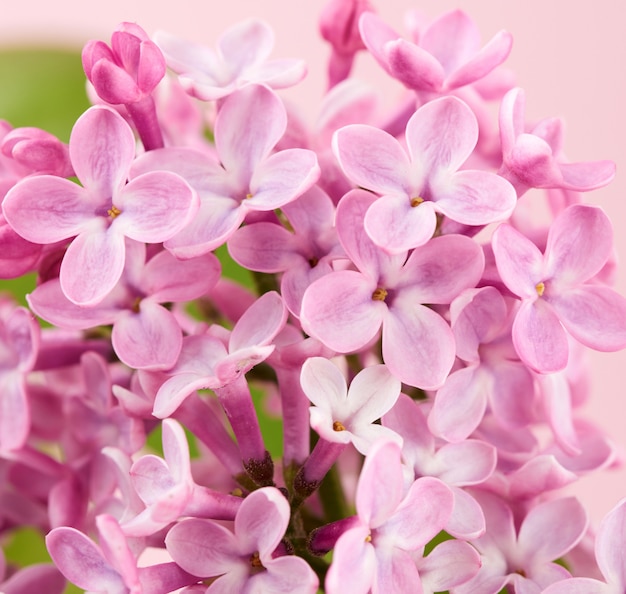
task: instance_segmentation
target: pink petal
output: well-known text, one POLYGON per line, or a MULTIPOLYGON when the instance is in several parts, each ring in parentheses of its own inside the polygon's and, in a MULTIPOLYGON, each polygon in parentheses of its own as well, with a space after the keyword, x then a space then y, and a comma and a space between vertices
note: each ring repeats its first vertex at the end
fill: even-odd
POLYGON ((234 381, 246 373, 256 365, 268 358, 274 350, 274 345, 260 347, 256 346, 244 347, 227 356, 216 364, 215 369, 215 375, 218 381, 217 387, 221 387, 234 381))
POLYGON ((400 548, 395 547, 390 550, 381 551, 377 549, 377 567, 375 588, 374 591, 379 592, 392 592, 418 594, 423 594, 422 584, 413 557, 406 551, 400 548))
POLYGON ((325 586, 328 594, 342 594, 348 591, 352 594, 369 594, 374 583, 376 571, 376 557, 374 548, 371 543, 367 541, 370 529, 366 526, 359 526, 345 532, 338 540, 333 553, 333 560, 326 577, 325 586))
POLYGON ((31 293, 27 297, 27 301, 32 311, 38 316, 50 323, 61 328, 80 330, 110 324, 120 315, 120 310, 106 299, 95 307, 82 307, 73 303, 66 298, 61 289, 60 280, 56 278, 40 285, 31 293))
POLYGON ((383 47, 383 51, 390 74, 404 84, 408 89, 438 92, 443 87, 445 73, 440 63, 433 56, 423 49, 412 43, 403 39, 397 39, 386 43, 383 47))
POLYGON ((602 573, 609 583, 618 588, 626 589, 626 559, 623 546, 626 529, 626 499, 622 499, 607 515, 603 520, 598 531, 595 548, 597 561, 602 573))
POLYGON ((83 185, 93 195, 105 200, 126 182, 130 166, 135 154, 135 139, 131 128, 121 116, 111 108, 103 106, 94 106, 86 111, 77 121, 73 128, 69 143, 70 157, 76 175, 83 185))
POLYGON ((46 537, 46 545, 55 564, 67 579, 81 588, 93 591, 105 591, 111 594, 124 594, 127 589, 121 577, 103 557, 101 550, 86 536, 74 528, 60 527, 52 530, 46 537))
POLYGON ((451 540, 439 543, 428 556, 420 560, 418 567, 423 584, 432 592, 442 592, 467 581, 476 574, 481 564, 480 557, 476 550, 467 543, 456 540, 451 540))
POLYGON ((345 378, 337 366, 327 359, 320 357, 311 357, 303 363, 300 378, 301 387, 308 398, 315 406, 331 412, 339 410, 345 406, 347 397, 347 387, 345 378))
POLYGON ((457 222, 469 225, 483 225, 506 219, 511 215, 516 204, 517 196, 513 187, 506 179, 486 171, 463 170, 456 173, 446 183, 433 185, 433 194, 437 210, 457 222))
POLYGON ((205 254, 189 260, 178 260, 170 252, 162 251, 148 261, 143 270, 142 288, 153 301, 160 303, 189 301, 203 296, 211 290, 219 279, 221 272, 221 266, 217 257, 212 254, 205 254))
POLYGON ((457 538, 464 540, 472 540, 478 538, 484 534, 486 530, 485 518, 482 509, 476 500, 466 491, 458 487, 451 487, 454 497, 454 507, 450 518, 445 527, 446 532, 457 538))
POLYGON ((400 36, 390 27, 374 12, 366 11, 359 17, 359 30, 364 44, 376 60, 389 72, 386 55, 384 49, 387 43, 391 41, 397 40, 400 36))
POLYGON ((255 170, 250 181, 250 192, 252 196, 243 202, 246 208, 263 211, 276 209, 293 200, 310 188, 319 179, 320 171, 315 153, 305 149, 294 148, 281 151, 272 155, 260 164, 255 170))
POLYGON ((492 245, 499 274, 505 284, 512 292, 521 297, 537 297, 536 284, 542 280, 543 268, 543 256, 537 247, 528 239, 511 226, 507 224, 502 224, 495 231, 492 238, 492 245))
POLYGON ((556 314, 550 305, 540 298, 534 301, 527 300, 522 303, 513 322, 512 335, 515 348, 522 361, 533 369, 541 373, 552 373, 564 369, 568 360, 568 345, 567 336, 556 314))
POLYGON ((411 303, 410 308, 407 303, 402 306, 393 306, 383 320, 382 350, 384 363, 388 366, 392 373, 402 381, 416 387, 429 390, 441 387, 453 365, 455 354, 454 338, 450 328, 442 317, 427 307, 411 303))
POLYGON ((209 577, 217 576, 231 571, 237 568, 240 563, 238 542, 232 532, 226 528, 212 521, 194 518, 183 521, 173 526, 169 531, 165 539, 166 548, 176 563, 186 571, 196 576, 209 577))
POLYGON ((521 88, 513 88, 502 98, 499 117, 500 135, 503 155, 509 155, 514 147, 517 137, 523 133, 525 121, 524 117, 525 109, 525 96, 524 92, 521 88))
POLYGON ((112 291, 122 275, 125 259, 125 250, 124 237, 111 227, 108 229, 82 233, 69 246, 63 259, 60 270, 60 284, 63 292, 69 300, 78 305, 90 306, 100 302, 112 291))
POLYGON ((31 423, 30 407, 26 395, 24 381, 20 372, 3 370, 0 374, 0 451, 18 450, 24 446, 29 435, 31 423))
POLYGON ((312 283, 306 291, 302 302, 301 321, 306 331, 330 348, 339 352, 349 352, 359 350, 377 335, 388 307, 382 302, 372 300, 372 294, 377 288, 375 283, 364 278, 363 274, 353 271, 338 271, 325 276, 312 283))
POLYGON ((611 255, 613 246, 613 230, 610 220, 601 208, 587 205, 576 204, 566 208, 555 220, 549 230, 546 251, 546 269, 554 277, 552 282, 558 283, 560 289, 574 286, 591 278, 601 270, 611 255))
POLYGON ((401 502, 403 494, 403 478, 400 446, 393 442, 382 441, 374 445, 365 460, 358 482, 356 497, 356 507, 360 519, 372 528, 376 528, 387 522, 401 502))
POLYGON ((530 460, 517 470, 509 475, 511 496, 517 499, 530 499, 553 490, 561 488, 576 481, 577 476, 563 467, 553 456, 542 455, 530 460))
POLYGON ((239 207, 239 202, 227 197, 210 199, 206 198, 201 201, 200 208, 195 217, 181 231, 165 242, 164 246, 177 257, 185 259, 193 258, 208 253, 226 242, 239 226, 245 217, 245 211, 239 207))
POLYGON ((267 562, 266 571, 255 574, 249 580, 256 592, 266 592, 274 594, 314 594, 318 591, 319 579, 303 558, 292 555, 288 555, 273 559, 267 562))
POLYGON ((346 176, 355 184, 366 189, 382 194, 401 194, 410 196, 412 188, 410 181, 410 161, 400 144, 393 136, 375 127, 357 124, 343 127, 335 133, 332 140, 333 150, 346 176))
POLYGON ((432 477, 423 477, 416 480, 411 486, 406 496, 394 514, 384 526, 385 533, 392 537, 394 545, 407 551, 414 551, 425 545, 444 528, 452 513, 454 502, 454 498, 450 489, 441 481, 432 477))
POLYGON ((544 594, 615 594, 615 590, 610 586, 597 580, 589 578, 572 578, 552 584, 541 593, 544 594))
POLYGON ((591 348, 601 351, 617 351, 626 347, 626 299, 609 287, 594 285, 581 287, 550 299, 550 303, 568 332, 581 343, 591 348))
POLYGON ((168 240, 181 230, 192 219, 199 207, 199 199, 193 189, 179 176, 170 172, 163 171, 143 174, 129 182, 115 199, 115 206, 121 210, 121 214, 116 217, 113 223, 125 235, 137 241, 152 243, 158 243, 168 240))
POLYGON ((130 588, 134 588, 139 587, 139 579, 136 559, 130 549, 126 538, 116 519, 111 516, 103 514, 96 517, 96 524, 100 539, 100 545, 105 557, 118 572, 122 577, 126 586, 130 588))
POLYGON ((249 494, 242 503, 235 518, 234 529, 237 539, 238 546, 242 554, 258 552, 262 561, 269 559, 283 537, 289 523, 290 513, 289 503, 277 488, 271 487, 264 487, 249 494))
POLYGON ((578 191, 589 191, 603 187, 610 183, 615 176, 615 163, 612 161, 594 161, 590 162, 570 163, 559 163, 558 166, 560 170, 563 182, 561 187, 578 191))
POLYGON ((436 463, 443 471, 437 475, 443 481, 448 484, 460 487, 482 483, 489 478, 495 469, 497 457, 496 449, 491 444, 473 439, 468 439, 460 443, 452 443, 444 445, 438 450, 435 456, 436 463))
POLYGON ((111 338, 114 350, 122 362, 134 369, 169 369, 175 365, 182 346, 182 332, 172 313, 163 307, 149 300, 145 300, 140 303, 140 310, 138 314, 131 313, 118 319, 114 326, 111 338))
POLYGON ((217 48, 232 74, 239 74, 247 67, 265 61, 269 56, 274 45, 274 35, 272 29, 264 22, 253 18, 236 24, 225 31, 218 41, 217 48))
POLYGON ((391 254, 401 254, 426 243, 433 237, 437 224, 436 214, 432 202, 426 201, 413 208, 406 195, 386 195, 375 201, 367 211, 364 222, 366 233, 377 246, 391 254))
POLYGON ((226 170, 235 173, 238 180, 247 185, 257 165, 265 160, 285 131, 287 120, 285 109, 280 99, 269 88, 258 85, 249 85, 227 97, 221 107, 215 123, 215 143, 220 160, 226 170))
POLYGON ((492 368, 492 384, 489 393, 489 401, 493 413, 502 424, 509 428, 521 428, 533 422, 536 416, 537 399, 533 376, 526 366, 517 360, 509 361, 504 359, 492 368))
POLYGON ((489 385, 489 378, 475 367, 468 367, 451 373, 437 394, 434 405, 428 419, 428 425, 433 433, 451 442, 460 442, 467 438, 476 428, 480 423, 486 410, 489 385))
POLYGON ((262 222, 253 224, 244 226, 236 231, 228 241, 228 249, 231 256, 238 264, 252 270, 270 273, 282 272, 301 263, 302 257, 297 250, 300 243, 297 238, 283 227, 274 223, 262 222))
POLYGON ((240 318, 232 332, 229 341, 229 350, 231 354, 238 350, 247 347, 261 346, 268 345, 283 327, 286 321, 288 313, 283 300, 277 292, 271 291, 259 297, 251 307, 240 318))
POLYGON ((470 60, 450 75, 446 81, 446 88, 451 89, 456 88, 470 84, 484 77, 506 60, 511 50, 513 39, 512 35, 505 31, 500 31, 470 60))
POLYGON ((361 190, 353 190, 343 196, 337 208, 336 222, 337 232, 342 245, 346 253, 358 269, 371 279, 377 281, 382 272, 400 268, 406 259, 405 253, 390 255, 377 247, 363 230, 366 213, 377 199, 372 193, 361 190))
POLYGON ((478 125, 476 117, 468 106, 456 97, 444 97, 425 104, 411 117, 406 128, 406 139, 412 161, 424 171, 430 173, 429 177, 436 178, 438 171, 454 172, 465 162, 472 152, 478 140, 478 125))
POLYGON ((43 175, 23 179, 8 192, 2 204, 4 216, 11 227, 21 236, 30 241, 46 244, 69 238, 93 227, 94 211, 99 204, 85 189, 70 181, 58 177, 43 175))
POLYGON ((448 304, 464 290, 476 286, 484 270, 484 257, 481 248, 475 241, 460 235, 453 234, 433 238, 426 244, 415 249, 409 257, 398 279, 397 287, 402 287, 402 299, 415 299, 418 303, 437 304, 448 304))
POLYGON ((573 497, 561 499, 541 503, 531 509, 520 527, 518 538, 519 553, 527 559, 526 563, 545 563, 561 557, 577 544, 584 534, 588 521, 583 506, 573 497))
POLYGON ((353 428, 361 424, 368 425, 379 419, 392 408, 399 397, 401 389, 401 382, 389 372, 385 365, 374 365, 364 369, 356 375, 352 381, 348 390, 348 405, 351 409, 352 422, 353 428))
POLYGON ((101 59, 96 62, 90 72, 90 80, 94 86, 99 97, 104 101, 113 105, 131 103, 138 101, 141 97, 141 92, 134 78, 124 69, 113 62, 106 59, 101 59))

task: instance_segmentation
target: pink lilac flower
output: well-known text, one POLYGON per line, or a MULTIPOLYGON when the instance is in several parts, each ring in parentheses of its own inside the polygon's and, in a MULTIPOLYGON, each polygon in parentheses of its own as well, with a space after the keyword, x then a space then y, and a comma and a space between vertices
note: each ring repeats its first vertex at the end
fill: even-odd
POLYGON ((197 581, 195 577, 183 571, 174 563, 143 567, 137 567, 137 560, 117 522, 113 517, 104 514, 96 517, 96 524, 101 544, 96 544, 80 531, 69 527, 59 527, 52 530, 46 537, 46 546, 55 564, 67 579, 76 585, 88 591, 106 594, 154 594, 172 591, 197 581))
POLYGON ((509 225, 503 224, 494 232, 492 244, 499 273, 508 289, 522 300, 512 328, 514 345, 522 361, 540 373, 551 373, 564 369, 568 360, 568 344, 567 333, 586 346, 602 351, 614 351, 626 347, 626 300, 611 288, 593 282, 593 278, 602 268, 610 256, 613 244, 612 224, 600 208, 586 205, 572 205, 560 214, 551 226, 544 254, 530 241, 509 225))
POLYGON ((626 591, 626 554, 624 548, 624 536, 626 532, 626 499, 622 499, 607 515, 603 520, 596 535, 595 554, 598 565, 605 581, 584 577, 571 578, 554 584, 545 589, 542 594, 621 594, 626 591))
POLYGON ((333 271, 333 261, 345 256, 337 238, 334 225, 335 213, 334 205, 326 193, 316 186, 314 186, 296 200, 283 206, 281 210, 286 216, 293 233, 278 224, 267 222, 258 222, 243 226, 232 235, 228 242, 229 253, 237 263, 251 270, 268 273, 282 272, 280 287, 282 296, 291 313, 299 318, 302 298, 307 287, 315 280, 333 271))
POLYGON ((438 479, 427 477, 417 479, 405 493, 400 448, 397 443, 381 440, 372 447, 366 459, 359 478, 356 497, 357 521, 339 537, 335 546, 332 563, 326 578, 326 593, 333 594, 349 591, 353 594, 366 594, 371 591, 407 594, 420 591, 420 577, 412 553, 422 547, 443 529, 452 512, 453 496, 449 489, 438 479))
POLYGON ((511 428, 523 426, 535 420, 535 411, 537 399, 533 375, 516 355, 511 340, 511 314, 507 302, 496 288, 490 286, 464 291, 450 306, 451 324, 457 347, 457 357, 466 363, 465 367, 454 370, 437 393, 428 421, 430 429, 438 436, 452 442, 459 442, 467 438, 480 423, 488 406, 498 421, 511 428))
POLYGON ((198 197, 183 179, 170 172, 153 172, 136 178, 127 185, 126 180, 135 152, 135 141, 132 131, 123 118, 110 108, 95 106, 84 113, 75 124, 70 140, 70 155, 74 169, 82 187, 66 179, 45 175, 24 179, 8 192, 3 203, 4 216, 18 233, 30 241, 47 244, 74 237, 64 256, 60 272, 61 288, 70 301, 80 305, 96 305, 111 291, 121 276, 125 261, 125 236, 140 242, 158 243, 169 239, 187 224, 198 208, 198 197))
POLYGON ((373 10, 368 0, 329 0, 321 11, 319 26, 321 35, 331 45, 332 51, 328 68, 329 88, 333 87, 348 77, 352 68, 355 55, 359 50, 365 49, 358 26, 360 17, 364 12, 368 12, 373 10))
POLYGON ((382 325, 382 354, 384 362, 393 374, 405 383, 425 389, 434 389, 442 385, 454 362, 454 340, 448 323, 436 312, 422 304, 447 304, 463 290, 477 283, 483 268, 482 252, 476 243, 469 238, 457 235, 438 237, 413 251, 407 259, 407 254, 390 255, 375 246, 363 231, 363 220, 368 209, 377 198, 364 190, 354 190, 343 198, 337 209, 337 228, 341 244, 358 270, 335 271, 313 282, 305 292, 302 306, 301 321, 305 330, 330 348, 343 353, 359 351, 376 338, 382 325))
POLYGON ((512 509, 502 500, 487 492, 473 490, 472 494, 481 503, 487 522, 487 533, 472 542, 481 554, 483 565, 475 577, 455 589, 455 594, 496 594, 509 583, 517 594, 539 594, 547 586, 568 576, 569 572, 555 561, 572 549, 582 538, 587 528, 587 518, 583 507, 575 498, 571 497, 538 503, 528 511, 521 522, 515 522, 512 509))
POLYGON ((216 52, 201 45, 191 43, 161 31, 157 32, 154 37, 157 44, 165 54, 168 66, 178 74, 181 83, 186 90, 196 97, 205 101, 220 99, 249 84, 259 84, 278 89, 296 85, 306 74, 306 67, 303 61, 291 59, 268 60, 274 44, 274 35, 272 30, 264 21, 250 19, 237 24, 225 31, 218 41, 216 52))
POLYGON ((217 281, 221 271, 219 262, 213 254, 206 254, 190 260, 180 261, 165 249, 147 260, 146 245, 127 238, 125 267, 120 280, 108 295, 99 304, 86 308, 71 302, 63 294, 59 279, 50 280, 38 286, 27 298, 30 307, 41 318, 61 328, 72 329, 86 329, 109 324, 113 325, 111 340, 115 352, 122 362, 135 369, 169 369, 176 363, 182 347, 182 331, 173 313, 161 304, 187 301, 206 295, 217 281))
POLYGON ((21 448, 28 438, 31 422, 31 416, 26 383, 27 375, 33 368, 36 360, 40 338, 40 331, 36 321, 28 310, 3 299, 0 303, 0 451, 5 452, 21 448))
POLYGON ((513 187, 504 179, 488 171, 459 169, 471 154, 478 140, 478 128, 475 115, 465 103, 454 97, 444 97, 422 106, 411 118, 406 127, 406 139, 408 154, 397 140, 389 134, 377 128, 364 125, 347 126, 334 133, 333 149, 347 177, 357 185, 382 195, 368 210, 365 220, 365 230, 375 244, 392 253, 400 253, 424 244, 432 237, 437 225, 437 212, 459 223, 476 226, 483 225, 508 218, 515 207, 516 196, 513 187))
POLYGON ((217 160, 195 150, 183 148, 164 149, 147 153, 138 159, 132 168, 131 178, 153 171, 166 170, 176 172, 186 179, 201 197, 200 211, 184 230, 165 242, 165 246, 179 258, 189 258, 206 253, 224 244, 245 219, 248 213, 271 211, 293 201, 311 187, 320 175, 315 154, 309 150, 297 148, 271 153, 286 129, 286 112, 281 100, 268 88, 258 85, 250 85, 229 96, 220 108, 214 130, 217 160))
POLYGON ((111 36, 111 47, 100 41, 91 41, 86 44, 82 52, 82 62, 85 73, 100 98, 109 104, 125 106, 132 118, 146 150, 163 147, 163 138, 157 119, 152 93, 165 74, 166 70, 165 60, 160 50, 141 27, 134 23, 122 23, 111 36))
POLYGON ((513 184, 519 196, 530 188, 560 188, 565 190, 588 191, 602 187, 610 183, 615 174, 615 164, 611 161, 603 161, 568 163, 562 155, 563 122, 557 118, 542 120, 526 133, 524 117, 525 97, 522 89, 514 88, 508 92, 502 100, 499 120, 503 162, 499 173, 513 184))
POLYGON ((364 13, 359 23, 362 39, 369 50, 385 71, 411 89, 433 93, 444 93, 475 82, 487 75, 507 58, 512 44, 512 37, 507 31, 500 31, 484 46, 480 49, 480 34, 477 26, 465 12, 456 10, 444 14, 430 24, 415 43, 405 40, 373 13, 364 13))
POLYGON ((467 439, 459 443, 439 443, 429 430, 424 412, 420 406, 402 393, 394 406, 382 419, 383 426, 391 429, 403 438, 402 455, 412 480, 424 476, 430 476, 438 478, 451 488, 454 498, 454 506, 452 514, 445 528, 448 533, 455 537, 469 540, 482 535, 485 530, 485 520, 480 506, 463 487, 481 484, 488 480, 496 467, 497 453, 496 448, 490 444, 476 439, 467 439))
POLYGON ((252 492, 243 500, 235 518, 232 530, 214 521, 194 518, 185 520, 170 529, 165 541, 168 552, 181 568, 202 578, 217 577, 205 590, 206 594, 232 592, 287 592, 295 594, 316 593, 319 579, 301 557, 274 554, 289 524, 290 513, 289 504, 277 488, 265 487, 252 492))

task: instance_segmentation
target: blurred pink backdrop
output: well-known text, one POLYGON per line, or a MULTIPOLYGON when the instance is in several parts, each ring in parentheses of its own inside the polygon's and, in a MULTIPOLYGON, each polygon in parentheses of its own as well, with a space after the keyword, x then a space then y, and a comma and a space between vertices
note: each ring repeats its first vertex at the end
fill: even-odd
MULTIPOLYGON (((485 41, 502 28, 509 30, 516 39, 507 65, 515 71, 518 85, 526 90, 528 119, 537 119, 550 116, 562 116, 568 124, 565 148, 570 161, 612 158, 617 163, 618 175, 610 187, 586 195, 588 201, 603 206, 615 225, 616 247, 622 266, 626 260, 626 71, 626 38, 623 34, 624 6, 622 0, 604 0, 590 4, 563 0, 512 2, 497 0, 372 0, 381 15, 399 31, 404 32, 403 17, 407 9, 417 9, 432 18, 449 9, 462 8, 476 20, 485 41)), ((150 34, 160 29, 212 46, 221 31, 240 20, 253 16, 263 18, 274 28, 276 35, 275 57, 302 57, 309 63, 309 76, 288 96, 301 104, 305 113, 313 118, 325 87, 325 71, 328 49, 321 42, 317 32, 317 16, 324 2, 320 0, 231 0, 224 2, 189 0, 162 2, 158 0, 109 0, 102 2, 79 0, 22 0, 4 11, 0 24, 0 43, 5 45, 53 43, 68 47, 81 47, 89 38, 108 40, 113 29, 121 21, 136 21, 150 34)), ((587 409, 589 417, 602 425, 619 446, 621 456, 626 450, 626 376, 626 352, 611 354, 591 353, 593 368, 593 393, 587 409)), ((592 521, 596 522, 626 494, 626 469, 599 473, 583 480, 574 491, 590 509, 592 521)), ((361 55, 357 65, 357 75, 383 81, 369 56, 361 55)), ((626 270, 618 272, 618 289, 626 295, 626 270)))

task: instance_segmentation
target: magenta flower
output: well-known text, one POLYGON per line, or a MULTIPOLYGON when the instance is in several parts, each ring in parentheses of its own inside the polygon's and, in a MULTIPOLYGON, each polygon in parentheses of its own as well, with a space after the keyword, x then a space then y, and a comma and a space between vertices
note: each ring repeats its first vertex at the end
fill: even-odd
POLYGON ((333 560, 327 576, 325 585, 327 594, 337 594, 348 591, 352 594, 366 594, 371 591, 404 594, 420 591, 420 578, 412 553, 420 549, 443 529, 452 512, 453 496, 449 489, 438 479, 427 477, 416 480, 405 495, 399 445, 385 440, 376 443, 367 456, 359 478, 356 497, 357 521, 339 537, 334 549, 333 560))
POLYGON ((343 353, 358 351, 376 338, 382 325, 382 353, 384 362, 392 373, 403 382, 425 389, 435 389, 443 383, 454 362, 455 350, 453 335, 446 321, 432 309, 421 304, 447 304, 463 290, 477 283, 483 268, 482 252, 476 243, 467 237, 452 235, 435 238, 416 250, 407 259, 406 254, 390 255, 375 246, 363 231, 363 217, 376 198, 371 193, 356 190, 344 196, 337 209, 337 228, 341 243, 358 270, 335 271, 313 282, 305 292, 302 306, 301 321, 305 330, 330 348, 343 353))
POLYGON ((277 488, 265 487, 250 493, 242 502, 235 519, 232 531, 222 525, 210 520, 196 519, 185 520, 171 528, 165 540, 168 552, 180 567, 194 575, 204 578, 218 577, 206 590, 206 594, 233 592, 249 593, 258 592, 280 592, 297 594, 316 593, 319 579, 301 557, 273 555, 286 531, 290 516, 289 504, 277 488))
POLYGON ((444 14, 430 24, 415 44, 403 39, 374 13, 364 13, 359 24, 364 43, 381 66, 392 76, 412 90, 443 93, 475 82, 489 74, 508 57, 512 44, 512 37, 507 31, 500 31, 485 46, 480 49, 480 33, 476 25, 464 11, 456 10, 444 14))
POLYGON ((626 527, 626 498, 620 501, 607 515, 603 520, 599 528, 595 545, 595 554, 597 562, 605 582, 590 578, 578 577, 565 580, 554 584, 544 590, 542 594, 623 594, 626 590, 626 553, 624 549, 624 538, 626 527))
POLYGON ((375 244, 392 253, 399 253, 424 244, 433 236, 437 223, 437 212, 463 225, 483 225, 508 218, 512 212, 516 201, 515 190, 506 180, 488 171, 463 169, 459 170, 471 154, 478 140, 478 127, 475 115, 465 103, 455 97, 444 97, 422 106, 411 118, 406 127, 407 154, 400 143, 391 135, 377 128, 364 125, 347 126, 334 133, 333 149, 347 177, 359 186, 382 195, 368 210, 365 220, 365 230, 375 244))
POLYGON ((79 118, 74 127, 70 140, 70 155, 74 169, 82 187, 66 179, 45 175, 24 179, 7 194, 3 203, 4 215, 11 226, 27 240, 39 243, 53 243, 76 236, 66 251, 60 270, 61 288, 70 301, 80 305, 93 305, 101 301, 113 288, 121 276, 125 261, 125 237, 148 243, 158 243, 169 239, 187 224, 198 208, 198 197, 184 180, 170 172, 154 172, 139 177, 127 184, 128 172, 135 153, 135 140, 131 129, 119 114, 107 107, 92 107, 79 118))
POLYGON ((522 300, 512 328, 514 345, 522 361, 541 373, 552 373, 565 368, 568 360, 568 341, 566 332, 586 346, 601 351, 614 351, 626 347, 626 300, 610 288, 593 282, 593 278, 602 268, 612 253, 612 228, 609 219, 600 208, 586 205, 572 205, 556 218, 549 232, 547 246, 544 254, 530 241, 509 225, 502 225, 494 232, 492 244, 498 270, 505 285, 522 300))
POLYGON ((217 51, 185 41, 162 31, 155 33, 156 42, 166 57, 168 66, 178 74, 182 85, 186 90, 199 99, 208 101, 222 98, 249 84, 260 84, 279 89, 296 85, 306 74, 306 67, 303 61, 292 59, 268 60, 274 44, 274 35, 272 29, 263 21, 251 19, 237 24, 226 31, 218 40, 217 51))

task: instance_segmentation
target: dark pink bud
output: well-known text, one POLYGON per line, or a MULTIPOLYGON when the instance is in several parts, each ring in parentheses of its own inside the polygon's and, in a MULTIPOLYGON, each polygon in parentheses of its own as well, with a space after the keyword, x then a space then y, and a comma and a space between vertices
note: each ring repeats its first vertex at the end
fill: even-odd
POLYGON ((320 17, 320 30, 322 37, 328 41, 336 52, 342 54, 353 54, 365 47, 361 39, 358 27, 359 18, 364 12, 373 11, 373 9, 367 0, 330 0, 324 8, 320 17))
POLYGON ((12 130, 4 138, 1 145, 1 151, 5 156, 13 159, 32 173, 57 175, 63 177, 75 175, 69 157, 69 147, 53 135, 41 129, 32 127, 25 127, 12 130))

